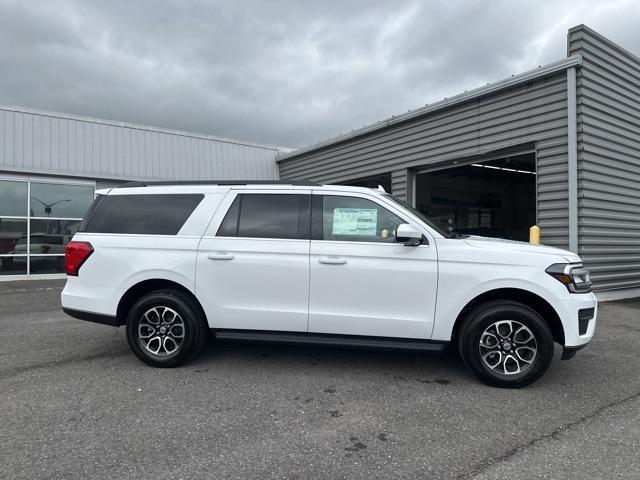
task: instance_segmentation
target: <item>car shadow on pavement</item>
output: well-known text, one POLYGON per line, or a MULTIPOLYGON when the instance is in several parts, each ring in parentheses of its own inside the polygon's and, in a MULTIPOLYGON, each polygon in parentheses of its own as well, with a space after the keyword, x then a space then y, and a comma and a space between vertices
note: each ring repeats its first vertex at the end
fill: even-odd
POLYGON ((417 375, 436 374, 444 378, 441 383, 446 383, 445 377, 464 377, 468 379, 473 378, 466 370, 455 349, 450 347, 440 353, 426 352, 414 352, 344 347, 290 345, 210 341, 197 359, 189 365, 197 370, 222 363, 234 362, 253 369, 266 366, 271 369, 298 371, 303 370, 312 370, 324 367, 330 371, 338 371, 343 375, 365 371, 379 371, 391 374, 400 379, 417 375))

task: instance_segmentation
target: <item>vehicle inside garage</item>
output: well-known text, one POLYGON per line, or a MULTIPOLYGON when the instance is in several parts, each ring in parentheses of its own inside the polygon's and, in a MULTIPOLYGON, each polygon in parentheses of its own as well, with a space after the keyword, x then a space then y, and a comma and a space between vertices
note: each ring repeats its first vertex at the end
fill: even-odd
POLYGON ((448 231, 454 231, 459 233, 527 241, 529 228, 536 223, 536 165, 534 152, 474 163, 416 174, 416 207, 448 231))

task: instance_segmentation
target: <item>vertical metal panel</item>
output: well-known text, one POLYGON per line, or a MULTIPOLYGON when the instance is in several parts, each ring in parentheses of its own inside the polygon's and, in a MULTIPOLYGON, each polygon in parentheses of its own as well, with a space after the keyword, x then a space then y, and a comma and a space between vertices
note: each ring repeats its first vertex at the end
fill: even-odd
POLYGON ((568 248, 567 145, 567 99, 566 72, 562 70, 554 74, 454 105, 386 127, 284 158, 278 162, 281 179, 306 179, 326 183, 336 183, 391 172, 393 191, 404 199, 408 197, 408 174, 411 168, 438 165, 453 165, 453 161, 466 159, 527 143, 535 142, 538 166, 538 184, 537 207, 543 243, 564 248, 568 248))
POLYGON ((583 66, 578 75, 578 198, 579 252, 592 275, 595 289, 600 291, 636 288, 640 286, 640 191, 640 81, 640 59, 587 27, 582 25, 569 31, 568 53, 580 53, 583 57, 583 66))
POLYGON ((391 171, 391 182, 392 194, 399 199, 403 201, 408 201, 408 173, 407 169, 402 169, 398 170, 391 171))
POLYGON ((277 147, 189 133, 59 114, 9 107, 0 107, 0 170, 96 178, 138 180, 155 179, 205 180, 210 179, 271 180, 277 178, 275 159, 278 152, 277 147))
POLYGON ((577 104, 576 81, 576 68, 569 68, 567 71, 567 99, 568 105, 567 109, 568 127, 568 160, 567 164, 568 172, 568 220, 569 242, 569 250, 575 253, 578 253, 578 226, 577 159, 577 104))

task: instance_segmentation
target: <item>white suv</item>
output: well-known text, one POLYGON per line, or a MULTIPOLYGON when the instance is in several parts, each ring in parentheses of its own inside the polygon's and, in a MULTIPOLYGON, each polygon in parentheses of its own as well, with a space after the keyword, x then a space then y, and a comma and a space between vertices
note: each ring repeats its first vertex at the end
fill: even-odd
POLYGON ((128 341, 134 353, 149 366, 170 367, 183 363, 201 350, 210 331, 219 340, 241 340, 435 351, 455 343, 465 364, 482 380, 494 386, 522 387, 538 379, 551 364, 555 341, 564 347, 563 358, 570 358, 591 340, 595 327, 597 302, 580 258, 569 251, 519 242, 447 234, 414 209, 382 191, 358 187, 324 186, 311 183, 180 182, 131 183, 99 193, 78 231, 66 248, 67 283, 62 293, 62 309, 73 317, 126 328, 128 341))

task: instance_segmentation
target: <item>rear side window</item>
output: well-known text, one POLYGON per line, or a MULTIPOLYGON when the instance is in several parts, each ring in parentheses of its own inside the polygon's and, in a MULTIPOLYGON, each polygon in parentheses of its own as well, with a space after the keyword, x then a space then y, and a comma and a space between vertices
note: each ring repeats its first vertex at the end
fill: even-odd
POLYGON ((240 194, 236 198, 224 218, 217 232, 217 236, 259 238, 308 239, 310 226, 310 195, 286 194, 240 194))
POLYGON ((147 194, 142 195, 108 195, 96 200, 85 220, 82 231, 91 233, 146 234, 169 235, 176 235, 194 210, 204 197, 203 194, 147 194))

